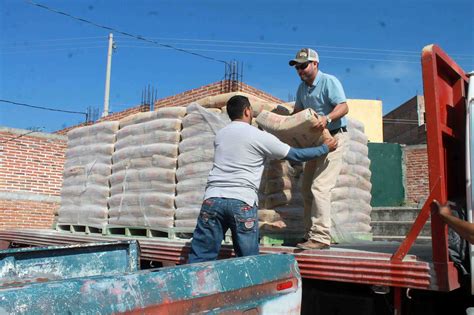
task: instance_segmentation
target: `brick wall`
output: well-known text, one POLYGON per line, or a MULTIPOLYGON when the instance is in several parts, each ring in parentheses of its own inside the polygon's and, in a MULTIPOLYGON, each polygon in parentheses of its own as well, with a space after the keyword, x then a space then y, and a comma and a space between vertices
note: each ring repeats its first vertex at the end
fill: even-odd
POLYGON ((155 101, 155 109, 162 107, 179 106, 186 105, 192 102, 208 96, 213 96, 226 93, 239 91, 247 93, 268 101, 278 103, 284 103, 284 101, 273 96, 267 93, 250 86, 244 83, 232 84, 227 81, 219 81, 194 89, 190 90, 155 101))
POLYGON ((54 218, 54 213, 59 206, 60 197, 60 190, 62 183, 66 144, 66 137, 62 136, 36 132, 32 133, 26 130, 7 128, 0 128, 0 228, 15 227, 23 227, 28 228, 35 227, 50 228, 54 218))
POLYGON ((15 228, 44 228, 48 229, 52 227, 54 219, 54 215, 59 207, 59 202, 46 202, 22 200, 4 200, 0 199, 0 229, 15 228))
POLYGON ((429 192, 428 162, 427 149, 426 145, 411 145, 403 148, 404 173, 405 193, 406 195, 405 199, 408 204, 417 204, 421 206, 428 196, 429 192))
POLYGON ((422 144, 426 143, 426 133, 424 121, 424 97, 419 95, 412 98, 383 117, 383 128, 384 142, 404 144, 409 145, 422 144))

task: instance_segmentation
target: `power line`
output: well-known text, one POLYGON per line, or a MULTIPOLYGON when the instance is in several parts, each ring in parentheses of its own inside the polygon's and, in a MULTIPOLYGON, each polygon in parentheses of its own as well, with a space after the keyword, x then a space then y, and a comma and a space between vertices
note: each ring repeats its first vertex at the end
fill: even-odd
POLYGON ((225 61, 186 50, 185 49, 177 48, 171 45, 165 44, 160 43, 156 41, 144 38, 143 36, 137 35, 132 34, 118 30, 108 26, 103 25, 87 20, 83 18, 77 17, 65 12, 54 9, 42 4, 36 3, 30 0, 24 0, 30 4, 47 10, 55 13, 60 14, 85 23, 113 32, 121 34, 125 36, 134 38, 143 41, 155 44, 164 47, 192 55, 206 59, 218 62, 223 63, 228 66, 229 64, 225 61))
MULTIPOLYGON (((338 49, 350 50, 387 52, 398 53, 406 53, 420 55, 419 51, 396 50, 390 49, 385 49, 367 48, 355 47, 333 46, 326 45, 308 44, 299 44, 277 43, 266 43, 251 41, 240 41, 220 40, 198 39, 191 39, 169 38, 155 38, 153 39, 164 40, 186 41, 207 42, 232 43, 249 44, 253 44, 265 46, 271 45, 278 46, 285 46, 301 48, 302 47, 308 47, 338 49)), ((470 54, 460 54, 450 53, 451 56, 463 56, 474 57, 474 55, 470 54)))
MULTIPOLYGON (((230 50, 206 49, 190 49, 188 50, 195 51, 217 52, 226 53, 238 53, 245 54, 266 55, 292 56, 294 56, 288 53, 267 52, 247 51, 230 50)), ((417 61, 412 61, 393 59, 386 59, 364 58, 341 57, 333 56, 324 56, 324 58, 331 59, 355 60, 358 61, 379 61, 384 62, 389 61, 418 64, 421 62, 417 61)), ((136 48, 157 49, 161 49, 158 47, 134 46, 124 45, 119 47, 128 48, 136 48)))
POLYGON ((15 102, 7 100, 0 99, 0 102, 16 105, 21 106, 38 109, 53 111, 60 112, 76 114, 82 114, 86 116, 86 121, 88 117, 88 114, 85 112, 81 112, 65 110, 52 108, 40 106, 30 105, 28 104, 15 102))
POLYGON ((102 45, 102 46, 76 47, 62 48, 52 49, 28 50, 18 51, 14 51, 6 52, 0 51, 0 54, 5 54, 3 55, 12 54, 33 53, 51 52, 54 51, 67 51, 76 50, 85 49, 106 48, 106 45, 102 45))

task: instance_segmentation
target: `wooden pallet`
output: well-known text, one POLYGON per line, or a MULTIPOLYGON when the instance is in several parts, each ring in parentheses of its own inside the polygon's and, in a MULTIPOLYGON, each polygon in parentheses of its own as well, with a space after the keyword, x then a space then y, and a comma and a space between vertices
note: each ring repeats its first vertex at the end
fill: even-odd
POLYGON ((182 238, 187 239, 191 238, 194 230, 194 228, 184 228, 174 227, 170 228, 152 227, 130 227, 120 226, 108 225, 105 227, 105 231, 104 235, 114 235, 130 237, 145 237, 149 238, 162 237, 170 239, 178 239, 182 238))
POLYGON ((100 234, 105 235, 105 228, 101 227, 85 225, 67 224, 57 223, 55 228, 57 231, 61 231, 73 233, 86 234, 100 234))

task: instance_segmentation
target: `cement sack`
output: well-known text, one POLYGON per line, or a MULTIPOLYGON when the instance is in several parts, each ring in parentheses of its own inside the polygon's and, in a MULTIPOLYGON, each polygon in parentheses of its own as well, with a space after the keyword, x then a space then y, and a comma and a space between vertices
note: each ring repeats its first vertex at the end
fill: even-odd
POLYGON ((154 155, 150 157, 126 159, 113 164, 112 167, 112 172, 115 173, 127 169, 135 169, 156 168, 174 169, 178 166, 176 165, 177 161, 176 158, 172 158, 158 155, 154 155))
POLYGON ((372 210, 372 208, 370 204, 362 200, 350 199, 345 199, 347 200, 339 201, 332 201, 331 204, 331 212, 351 211, 363 213, 370 216, 370 214, 372 210))
POLYGON ((363 155, 359 153, 353 152, 346 150, 343 154, 343 162, 347 164, 353 165, 357 165, 362 167, 369 168, 370 166, 370 159, 366 156, 363 155))
POLYGON ((86 181, 91 184, 100 185, 106 188, 109 184, 109 177, 107 176, 102 175, 98 174, 92 174, 88 176, 87 174, 78 174, 80 175, 72 176, 67 176, 69 177, 64 176, 63 184, 65 187, 76 186, 84 185, 86 181))
POLYGON ((181 208, 177 208, 176 210, 175 217, 176 221, 181 220, 192 219, 196 220, 194 219, 198 218, 201 208, 201 207, 185 207, 181 208))
POLYGON ((121 129, 117 133, 117 140, 123 139, 129 136, 149 134, 150 133, 157 130, 164 131, 180 131, 182 127, 181 124, 181 119, 162 118, 164 119, 157 119, 150 121, 133 125, 129 125, 121 129))
POLYGON ((207 179, 209 173, 213 166, 213 162, 196 162, 198 163, 193 163, 182 166, 177 168, 176 175, 177 181, 179 182, 186 179, 191 178, 205 178, 207 179))
POLYGON ((188 138, 180 142, 179 147, 179 152, 180 154, 188 152, 200 148, 198 149, 209 150, 214 149, 214 143, 215 135, 213 134, 204 134, 194 137, 188 138))
POLYGON ((107 212, 107 201, 102 199, 100 200, 97 198, 93 198, 86 200, 85 202, 83 197, 81 196, 73 196, 65 198, 63 203, 61 203, 61 207, 73 207, 84 210, 80 210, 82 216, 85 213, 82 213, 88 207, 93 207, 100 208, 102 212, 103 211, 107 212))
POLYGON ((367 145, 368 141, 368 137, 363 133, 355 129, 353 130, 348 131, 349 136, 352 141, 355 141, 360 143, 364 145, 367 145))
POLYGON ((119 140, 115 143, 115 150, 117 151, 125 147, 140 146, 152 144, 163 143, 177 144, 180 140, 180 135, 179 131, 165 131, 157 130, 147 134, 130 136, 119 140))
POLYGON ((291 179, 286 177, 276 177, 278 178, 273 178, 266 181, 266 184, 264 190, 265 194, 271 194, 280 191, 291 189, 292 186, 291 179))
POLYGON ((196 137, 196 136, 204 133, 205 134, 214 134, 212 128, 209 124, 205 122, 203 122, 190 126, 187 127, 182 130, 181 135, 182 139, 185 140, 192 137, 196 137))
POLYGON ((68 141, 72 141, 74 139, 79 138, 92 137, 100 133, 104 135, 108 134, 109 135, 115 135, 117 132, 119 127, 119 123, 115 121, 105 121, 107 122, 102 122, 92 125, 83 127, 75 128, 71 130, 67 133, 68 141))
POLYGON ((91 157, 92 156, 85 156, 79 156, 72 158, 67 158, 65 161, 64 168, 68 168, 80 166, 85 166, 90 163, 95 164, 101 164, 110 165, 111 163, 111 156, 109 155, 95 155, 91 157))
POLYGON ((363 200, 364 201, 368 203, 370 203, 371 199, 371 195, 370 192, 354 187, 348 188, 350 187, 336 187, 331 190, 331 201, 343 201, 349 199, 363 200))
POLYGON ((347 150, 351 152, 353 152, 358 153, 364 156, 368 156, 368 149, 367 145, 365 145, 356 141, 349 141, 347 150))
POLYGON ((347 120, 347 128, 349 131, 353 130, 357 130, 363 133, 365 133, 365 128, 364 124, 360 121, 353 118, 350 118, 346 116, 347 120))
POLYGON ((160 108, 156 111, 144 112, 140 113, 130 116, 128 116, 120 120, 120 130, 127 126, 141 123, 157 119, 164 118, 183 118, 186 113, 186 107, 166 107, 164 108, 160 108))
POLYGON ((355 174, 340 174, 337 179, 336 186, 337 187, 357 187, 363 190, 367 191, 371 191, 372 183, 371 185, 370 181, 363 177, 355 174))
POLYGON ((176 188, 176 184, 172 183, 165 183, 158 181, 151 180, 149 181, 129 182, 123 181, 125 182, 115 185, 111 186, 110 191, 111 195, 121 194, 127 192, 159 192, 169 194, 175 194, 176 188))
POLYGON ((332 216, 333 220, 334 220, 340 224, 359 222, 370 226, 371 220, 370 216, 364 213, 357 211, 351 211, 347 210, 345 211, 341 211, 333 213, 332 216))
POLYGON ((58 218, 59 222, 64 223, 81 222, 81 212, 85 212, 90 214, 94 217, 103 219, 107 219, 108 212, 106 208, 101 207, 94 205, 83 205, 79 207, 76 205, 66 205, 62 207, 62 216, 58 218))
POLYGON ((154 155, 159 155, 172 158, 177 158, 178 154, 178 144, 173 144, 162 143, 158 144, 151 144, 141 147, 129 147, 116 151, 113 155, 113 164, 118 162, 127 159, 150 157, 154 155))
POLYGON ((204 122, 206 122, 213 130, 214 135, 219 129, 221 129, 228 123, 222 119, 221 115, 221 111, 217 109, 205 108, 196 103, 191 103, 187 108, 187 115, 183 119, 182 124, 183 122, 183 129, 190 126, 204 122))
POLYGON ((110 182, 111 186, 122 184, 124 182, 139 182, 158 181, 163 183, 172 184, 176 183, 175 171, 173 169, 155 168, 150 168, 146 169, 129 169, 115 173, 110 176, 110 182))
POLYGON ((193 219, 177 220, 175 222, 175 226, 179 228, 188 228, 191 230, 195 228, 197 224, 197 218, 193 219))
POLYGON ((144 193, 126 193, 118 195, 111 196, 109 200, 109 204, 110 208, 123 207, 139 206, 145 208, 152 206, 157 206, 163 208, 169 208, 174 209, 174 202, 175 196, 173 195, 157 192, 146 192, 144 193))
POLYGON ((94 184, 90 184, 88 185, 84 185, 66 186, 61 189, 61 197, 87 196, 89 202, 90 201, 96 200, 99 202, 106 201, 109 195, 109 189, 107 186, 94 184))
POLYGON ((317 146, 322 144, 326 138, 330 138, 331 136, 327 130, 321 132, 313 127, 318 120, 316 113, 311 109, 307 109, 290 116, 278 115, 267 111, 263 111, 257 116, 256 121, 262 129, 274 135, 282 141, 290 145, 290 146, 300 148, 317 146))
POLYGON ((352 233, 367 233, 371 232, 372 229, 370 225, 360 222, 354 222, 350 223, 345 223, 340 225, 340 229, 345 231, 347 234, 352 233))
POLYGON ((287 204, 291 201, 292 197, 292 195, 291 190, 285 190, 277 193, 271 194, 266 196, 265 203, 265 208, 270 209, 279 206, 287 204))
POLYGON ((359 176, 367 180, 368 181, 370 181, 371 176, 371 172, 369 168, 367 167, 356 165, 343 164, 343 165, 340 172, 341 175, 350 175, 354 174, 359 176))
POLYGON ((194 163, 210 161, 213 161, 214 155, 214 148, 210 149, 197 148, 195 149, 190 151, 184 152, 179 154, 178 159, 178 167, 182 167, 189 164, 194 163))
POLYGON ((286 177, 292 176, 291 172, 291 168, 290 164, 286 161, 276 160, 271 160, 273 161, 269 161, 269 162, 265 168, 264 173, 267 181, 273 178, 277 178, 286 177))
POLYGON ((114 144, 95 144, 93 145, 85 145, 76 147, 68 148, 65 154, 67 159, 83 156, 105 156, 109 157, 114 151, 114 144))
MULTIPOLYGON (((77 165, 65 167, 64 172, 64 178, 66 179, 72 177, 82 177, 87 182, 95 179, 94 175, 101 176, 105 177, 110 175, 112 168, 109 162, 108 164, 102 163, 91 162, 84 165, 77 165)), ((108 185, 107 182, 103 184, 108 185)))
POLYGON ((112 133, 112 134, 103 133, 99 133, 97 134, 91 135, 87 137, 80 137, 68 140, 67 145, 68 148, 76 147, 81 146, 93 145, 99 143, 113 143, 115 140, 116 135, 112 133))
POLYGON ((176 208, 182 208, 194 206, 195 207, 200 207, 203 201, 204 194, 204 190, 199 190, 197 191, 193 191, 180 194, 177 195, 175 200, 176 208))
POLYGON ((206 187, 207 183, 207 176, 200 176, 202 177, 198 177, 190 178, 186 179, 186 178, 178 182, 176 186, 176 190, 177 194, 180 194, 193 191, 200 188, 206 187))

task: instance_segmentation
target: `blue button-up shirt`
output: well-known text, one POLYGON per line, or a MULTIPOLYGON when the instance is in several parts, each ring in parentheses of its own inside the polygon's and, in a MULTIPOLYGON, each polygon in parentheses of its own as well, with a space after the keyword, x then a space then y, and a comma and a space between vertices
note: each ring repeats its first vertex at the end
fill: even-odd
MULTIPOLYGON (((332 112, 335 106, 346 101, 346 97, 342 85, 338 79, 332 75, 326 74, 319 70, 312 85, 308 86, 304 81, 298 87, 295 105, 295 109, 301 109, 301 110, 309 108, 313 109, 318 115, 327 115, 332 112)), ((326 127, 330 130, 338 129, 347 125, 346 118, 344 117, 333 121, 326 127)))

